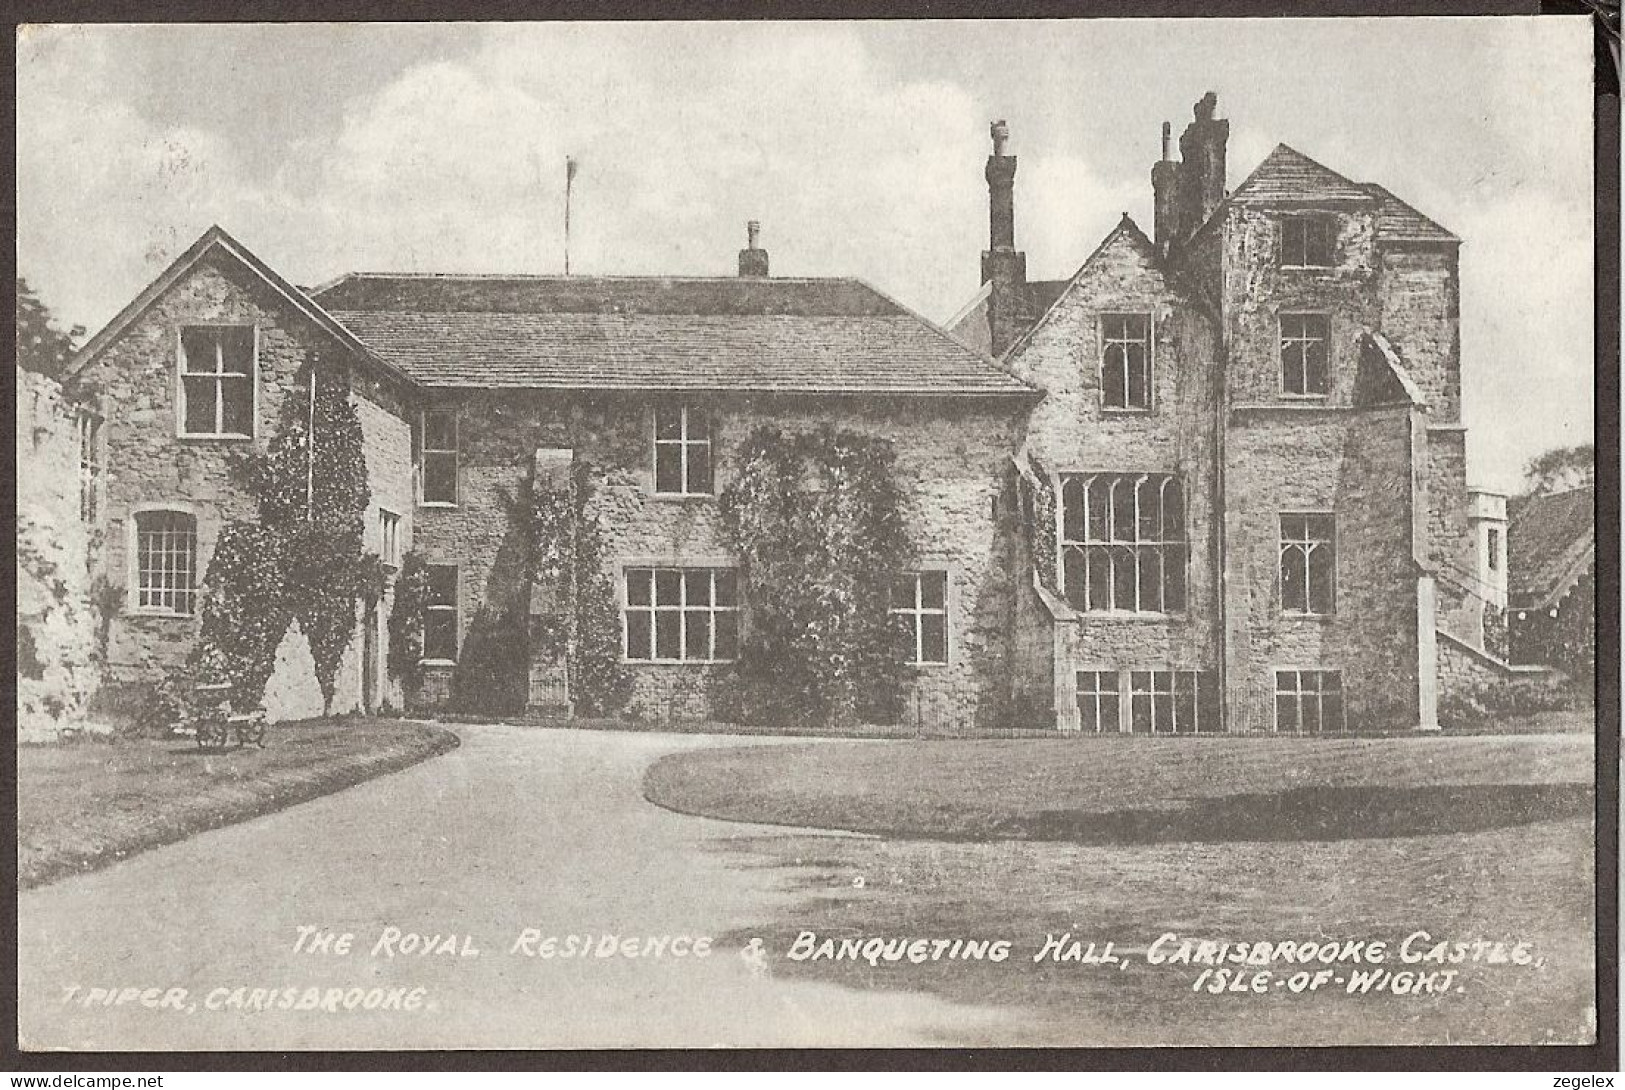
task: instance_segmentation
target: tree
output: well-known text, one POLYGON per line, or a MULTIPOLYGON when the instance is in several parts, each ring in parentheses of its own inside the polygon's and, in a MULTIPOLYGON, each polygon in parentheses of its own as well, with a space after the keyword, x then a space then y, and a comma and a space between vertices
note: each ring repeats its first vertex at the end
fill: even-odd
POLYGON ((1564 491, 1593 484, 1595 476, 1595 444, 1587 443, 1552 449, 1530 460, 1525 467, 1526 487, 1525 496, 1541 495, 1564 491))
POLYGON ((29 286, 24 277, 18 277, 16 281, 17 299, 16 304, 17 364, 22 368, 44 374, 60 380, 66 377, 68 364, 74 350, 74 341, 85 333, 84 327, 76 325, 65 332, 56 326, 49 310, 29 286))

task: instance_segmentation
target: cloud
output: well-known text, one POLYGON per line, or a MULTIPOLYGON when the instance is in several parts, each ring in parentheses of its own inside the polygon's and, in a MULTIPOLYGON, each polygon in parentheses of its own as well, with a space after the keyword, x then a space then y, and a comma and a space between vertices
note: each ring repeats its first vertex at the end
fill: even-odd
POLYGON ((233 205, 252 206, 264 199, 256 186, 241 175, 230 144, 217 135, 184 126, 156 125, 141 117, 107 80, 117 42, 73 28, 31 28, 19 41, 18 180, 18 268, 64 320, 94 325, 105 320, 207 226, 226 195, 233 205))
MULTIPOLYGON (((302 36, 285 28, 28 28, 18 40, 18 265, 63 320, 98 326, 212 222, 225 226, 297 283, 316 283, 348 269, 553 272, 562 268, 564 156, 581 161, 572 210, 572 267, 580 273, 730 275, 748 218, 761 220, 775 275, 858 275, 932 318, 946 319, 976 290, 987 227, 984 163, 990 110, 1015 120, 1017 235, 1034 279, 1069 276, 1126 210, 1151 232, 1149 169, 1159 105, 1109 101, 1091 81, 1122 76, 1065 61, 1091 42, 1121 62, 1143 39, 1103 23, 1011 25, 1010 64, 977 67, 980 54, 957 55, 950 27, 926 58, 916 27, 813 24, 530 24, 411 29, 302 36), (321 111, 282 84, 303 78, 338 88, 321 111), (179 110, 188 93, 236 104, 213 112, 179 110), (278 59, 298 45, 312 73, 278 59), (232 63, 200 65, 218 41, 232 63), (1016 63, 1029 54, 1042 79, 1016 63)), ((1251 67, 1213 76, 1234 116, 1229 158, 1234 185, 1281 140, 1360 180, 1380 181, 1461 236, 1464 399, 1476 475, 1503 484, 1539 449, 1591 435, 1590 196, 1573 185, 1589 171, 1589 143, 1580 139, 1586 37, 1544 20, 1503 33, 1483 20, 1461 25, 1461 67, 1367 86, 1251 67), (1458 88, 1419 113, 1412 82, 1458 88), (1396 138, 1392 118, 1413 118, 1415 131, 1396 138), (1366 127, 1339 127, 1343 116, 1367 117, 1366 127)), ((1214 55, 1208 31, 1176 26, 1156 33, 1192 39, 1161 62, 1163 70, 1242 63, 1214 55)), ((1241 43, 1269 52, 1255 35, 1330 33, 1313 25, 1249 29, 1241 43)), ((1370 30, 1339 41, 1355 53, 1382 45, 1370 30)))
POLYGON ((1451 226, 1465 239, 1461 252, 1463 417, 1469 427, 1470 461, 1476 478, 1493 487, 1516 488, 1526 461, 1550 447, 1590 441, 1594 433, 1594 389, 1592 228, 1589 207, 1528 189, 1515 189, 1505 195, 1465 203, 1451 226))

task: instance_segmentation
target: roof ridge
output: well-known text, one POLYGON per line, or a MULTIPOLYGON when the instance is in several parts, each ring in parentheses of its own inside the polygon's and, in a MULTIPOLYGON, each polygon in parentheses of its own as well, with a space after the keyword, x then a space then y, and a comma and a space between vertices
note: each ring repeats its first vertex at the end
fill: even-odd
POLYGON ((1284 153, 1329 175, 1367 197, 1371 196, 1364 184, 1354 180, 1284 142, 1279 142, 1264 158, 1259 164, 1225 199, 1228 200, 1245 195, 1245 191, 1270 164, 1284 153))
POLYGON ((721 274, 711 276, 678 274, 564 274, 506 273, 408 272, 384 272, 350 271, 310 290, 319 294, 349 280, 362 279, 438 280, 496 280, 582 282, 595 280, 642 281, 661 281, 792 284, 797 283, 853 283, 871 287, 860 278, 851 276, 777 276, 758 278, 721 274))

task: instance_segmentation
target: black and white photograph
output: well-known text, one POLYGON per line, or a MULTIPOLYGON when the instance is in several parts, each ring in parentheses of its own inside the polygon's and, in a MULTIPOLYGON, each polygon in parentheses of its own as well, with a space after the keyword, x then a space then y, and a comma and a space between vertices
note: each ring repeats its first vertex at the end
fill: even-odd
POLYGON ((1597 898, 1616 880, 1597 747, 1618 738, 1616 646, 1598 649, 1597 376, 1595 264, 1593 20, 1582 15, 1484 18, 25 24, 16 28, 17 1020, 19 1047, 35 1054, 470 1050, 1586 1046, 1613 1039, 1597 898))

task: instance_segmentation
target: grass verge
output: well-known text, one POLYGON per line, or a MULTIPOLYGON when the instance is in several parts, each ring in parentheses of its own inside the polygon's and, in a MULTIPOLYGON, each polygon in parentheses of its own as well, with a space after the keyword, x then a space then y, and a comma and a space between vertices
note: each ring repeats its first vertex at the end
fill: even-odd
POLYGON ((855 831, 902 838, 1059 840, 1098 843, 1375 838, 1454 832, 1590 814, 1594 741, 1582 735, 1370 738, 1136 738, 855 742, 703 750, 670 755, 651 766, 643 786, 649 801, 679 812, 736 821, 855 831))
POLYGON ((73 745, 18 747, 18 879, 24 889, 108 865, 137 853, 325 795, 447 752, 459 744, 455 733, 429 723, 357 718, 276 724, 269 729, 265 749, 250 747, 205 753, 188 740, 83 741, 73 745))
POLYGON ((1596 1031, 1591 737, 1320 739, 1067 740, 1055 742, 830 743, 683 753, 653 765, 644 784, 648 798, 673 809, 738 820, 869 831, 877 838, 830 837, 799 830, 716 841, 741 867, 766 871, 790 896, 721 942, 764 941, 773 973, 861 990, 921 991, 1011 1016, 984 1044, 1039 1046, 1155 1046, 1588 1043, 1596 1031), (1336 965, 1334 983, 1295 993, 1291 973, 1323 967, 1277 964, 1265 993, 1200 991, 1202 965, 1151 964, 1147 949, 1166 933, 1218 943, 1383 941, 1390 951, 1384 970, 1455 970, 1448 989, 1350 991, 1350 965, 1336 965), (823 939, 1004 939, 1012 945, 1006 961, 790 959, 787 952, 808 932, 823 939), (1397 949, 1419 930, 1442 942, 1527 942, 1539 965, 1400 963, 1397 949), (1109 941, 1119 964, 1092 964, 1039 957, 1047 938, 1065 934, 1102 952, 1109 941))

